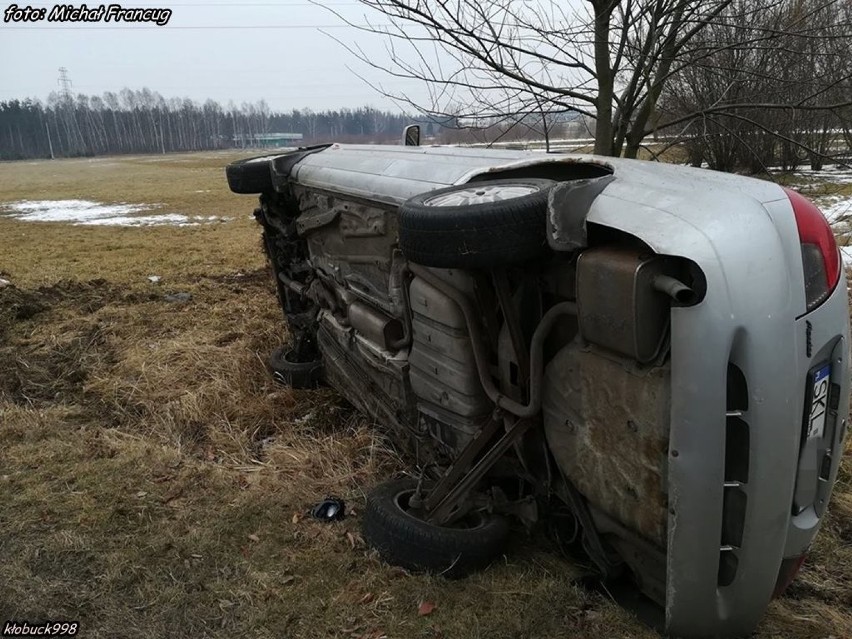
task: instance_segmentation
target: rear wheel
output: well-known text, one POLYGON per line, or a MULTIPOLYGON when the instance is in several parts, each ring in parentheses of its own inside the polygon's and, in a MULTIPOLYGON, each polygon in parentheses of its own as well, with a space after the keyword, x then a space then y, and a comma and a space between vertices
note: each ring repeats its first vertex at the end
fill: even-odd
POLYGON ((428 192, 412 197, 401 205, 399 219, 400 249, 410 261, 426 266, 445 268, 477 268, 486 269, 539 257, 547 251, 546 224, 548 193, 556 182, 544 179, 501 179, 460 185, 428 192))
POLYGON ((483 513, 474 513, 451 527, 439 526, 422 520, 411 511, 409 500, 416 490, 416 480, 404 478, 382 483, 368 495, 366 508, 363 515, 362 528, 365 540, 376 549, 386 562, 415 571, 423 571, 458 577, 485 566, 501 553, 509 532, 507 518, 483 513))

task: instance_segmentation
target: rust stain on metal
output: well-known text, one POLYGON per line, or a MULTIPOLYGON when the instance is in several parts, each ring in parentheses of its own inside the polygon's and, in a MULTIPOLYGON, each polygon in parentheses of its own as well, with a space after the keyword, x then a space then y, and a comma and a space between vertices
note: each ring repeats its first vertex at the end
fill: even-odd
POLYGON ((570 345, 560 352, 549 367, 548 376, 557 375, 562 378, 549 383, 545 400, 545 424, 548 438, 559 466, 583 494, 600 508, 658 546, 665 547, 667 508, 667 498, 663 489, 670 409, 669 384, 670 373, 667 367, 640 371, 624 362, 570 345))

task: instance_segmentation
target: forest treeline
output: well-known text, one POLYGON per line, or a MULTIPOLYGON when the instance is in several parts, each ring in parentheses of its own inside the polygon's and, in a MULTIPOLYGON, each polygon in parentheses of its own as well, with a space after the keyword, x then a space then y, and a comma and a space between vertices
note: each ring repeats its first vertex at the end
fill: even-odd
MULTIPOLYGON (((332 140, 344 142, 395 142, 400 138, 403 127, 415 120, 403 114, 379 110, 368 106, 352 109, 313 111, 308 109, 274 113, 265 102, 222 105, 212 99, 201 103, 185 98, 164 98, 155 91, 125 89, 118 93, 108 92, 100 96, 51 94, 46 103, 35 99, 0 101, 0 160, 87 156, 129 153, 160 153, 207 150, 238 147, 256 135, 274 132, 302 134, 304 144, 332 140)), ((432 125, 427 124, 427 134, 431 132, 432 125)))

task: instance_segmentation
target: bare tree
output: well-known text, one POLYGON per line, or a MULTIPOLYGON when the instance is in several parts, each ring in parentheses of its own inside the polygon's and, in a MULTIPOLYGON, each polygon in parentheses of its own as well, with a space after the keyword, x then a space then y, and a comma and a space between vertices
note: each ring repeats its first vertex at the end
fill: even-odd
MULTIPOLYGON (((686 143, 692 163, 708 162, 711 167, 723 170, 765 171, 768 166, 779 165, 784 169, 793 169, 806 160, 817 170, 831 156, 840 137, 838 133, 848 122, 850 108, 841 106, 852 94, 852 53, 847 45, 850 34, 850 5, 819 0, 800 0, 775 5, 749 20, 742 19, 708 26, 698 39, 705 42, 709 54, 698 57, 669 82, 660 105, 661 119, 685 123, 686 143), (743 41, 758 42, 763 34, 780 34, 784 37, 762 39, 759 46, 745 48, 733 45, 743 41)), ((738 5, 760 6, 755 0, 739 0, 738 5)))
MULTIPOLYGON (((359 0, 365 6, 383 15, 381 24, 366 17, 356 24, 331 7, 326 7, 351 26, 383 37, 388 55, 380 60, 353 44, 337 40, 365 64, 399 78, 425 81, 430 93, 426 103, 404 94, 392 93, 373 83, 383 93, 437 117, 453 116, 462 121, 486 121, 534 112, 550 114, 571 112, 594 119, 594 149, 597 154, 636 156, 646 136, 655 130, 684 128, 694 121, 732 110, 836 110, 852 104, 852 96, 840 96, 834 104, 810 99, 825 94, 773 96, 771 101, 741 103, 729 99, 661 117, 658 104, 669 82, 699 62, 720 53, 756 51, 779 47, 790 32, 813 39, 836 37, 802 18, 789 20, 782 28, 759 29, 738 40, 716 40, 704 36, 710 29, 759 22, 766 13, 803 4, 804 0, 737 1, 733 0, 497 0, 486 3, 475 0, 359 0)), ((821 7, 833 7, 849 0, 823 0, 821 7)))

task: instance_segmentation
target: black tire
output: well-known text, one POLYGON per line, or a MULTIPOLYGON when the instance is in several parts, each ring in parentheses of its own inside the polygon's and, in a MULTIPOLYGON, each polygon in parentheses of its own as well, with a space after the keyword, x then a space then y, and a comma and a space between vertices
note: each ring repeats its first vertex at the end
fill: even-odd
POLYGON ((288 347, 284 346, 276 349, 270 356, 268 362, 270 368, 276 381, 295 389, 310 389, 317 388, 322 382, 324 370, 322 359, 305 362, 292 361, 293 352, 288 347))
POLYGON ((256 194, 273 191, 273 185, 270 166, 270 161, 279 155, 275 154, 244 159, 232 163, 226 166, 226 175, 231 192, 240 194, 256 194))
POLYGON ((362 532, 367 543, 378 551, 380 555, 386 562, 414 571, 422 571, 441 574, 451 577, 459 577, 486 566, 501 553, 509 532, 509 524, 505 517, 482 514, 467 528, 442 527, 424 521, 406 512, 407 497, 416 489, 416 481, 408 477, 383 483, 370 492, 362 519, 362 532))
POLYGON ((445 268, 473 268, 486 269, 536 258, 547 252, 546 219, 548 192, 557 183, 551 180, 532 179, 504 179, 464 184, 420 194, 411 198, 401 205, 399 218, 399 237, 401 252, 412 262, 426 266, 445 268), (453 204, 445 196, 457 195, 462 201, 466 192, 472 192, 471 197, 486 193, 488 189, 500 189, 505 193, 507 188, 515 188, 520 194, 508 198, 482 202, 453 204), (435 199, 444 199, 444 203, 437 205, 435 199))

